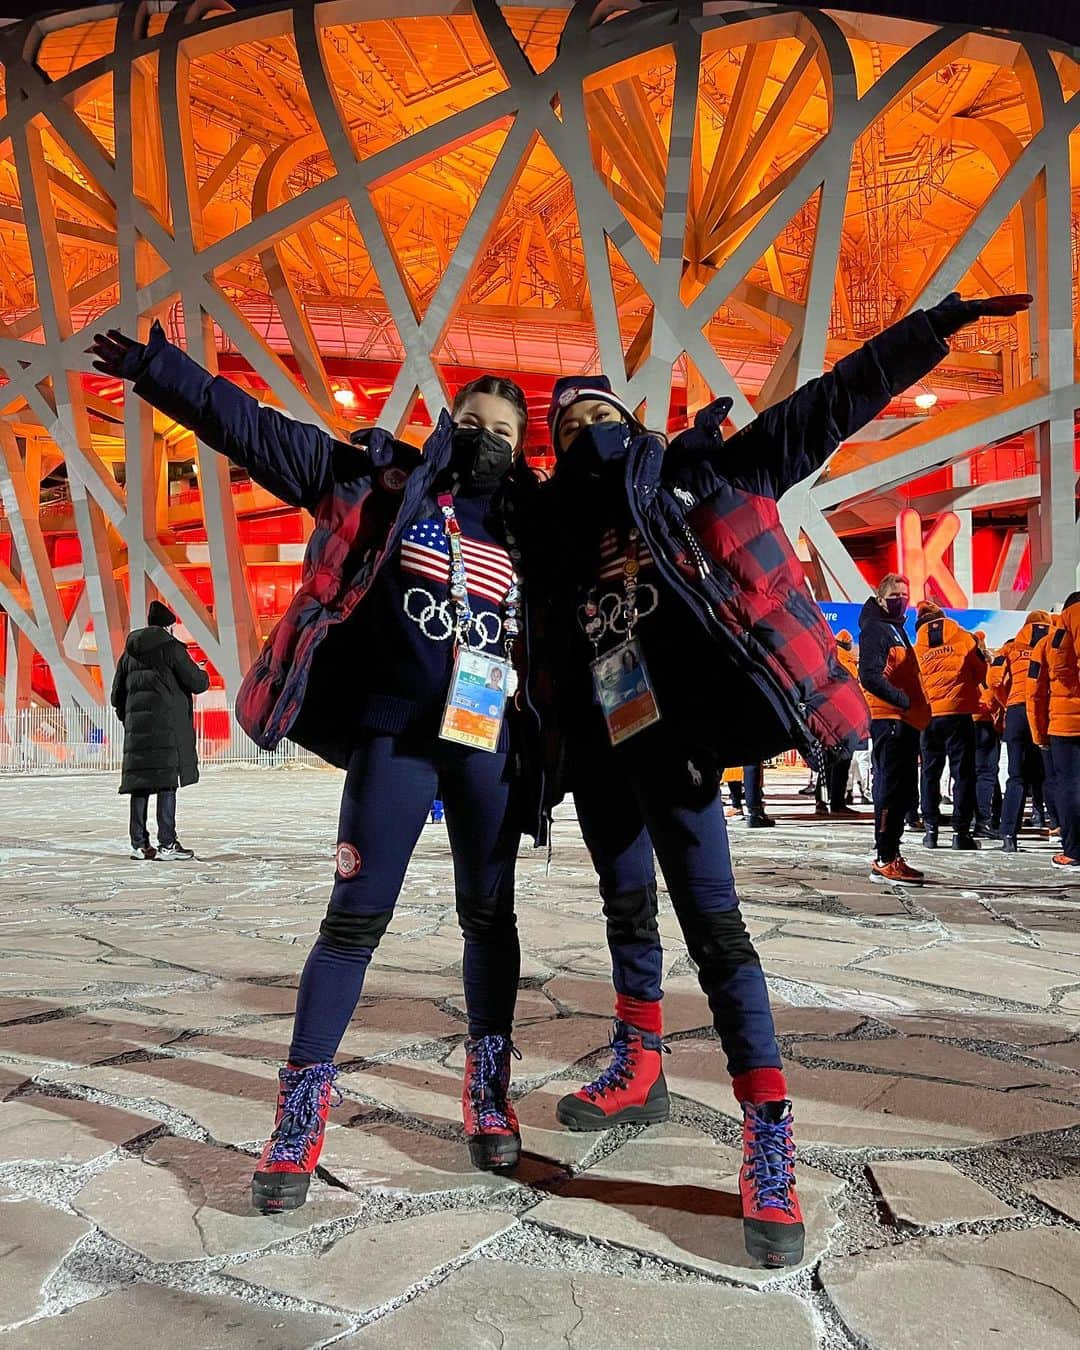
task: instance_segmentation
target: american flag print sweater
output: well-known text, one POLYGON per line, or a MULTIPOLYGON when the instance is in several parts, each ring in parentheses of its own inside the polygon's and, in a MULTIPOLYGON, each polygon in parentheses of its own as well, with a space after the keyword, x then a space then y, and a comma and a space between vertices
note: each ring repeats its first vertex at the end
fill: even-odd
MULTIPOLYGON (((365 666, 361 682, 366 691, 360 711, 360 729, 394 735, 420 723, 427 731, 437 726, 449 691, 453 666, 456 607, 449 594, 450 556, 444 518, 434 501, 431 508, 406 530, 396 557, 387 560, 371 590, 358 623, 356 659, 365 666)), ((453 499, 461 531, 471 617, 468 636, 470 647, 501 657, 505 649, 505 602, 514 573, 508 553, 493 531, 490 496, 470 496, 460 492, 453 499)))

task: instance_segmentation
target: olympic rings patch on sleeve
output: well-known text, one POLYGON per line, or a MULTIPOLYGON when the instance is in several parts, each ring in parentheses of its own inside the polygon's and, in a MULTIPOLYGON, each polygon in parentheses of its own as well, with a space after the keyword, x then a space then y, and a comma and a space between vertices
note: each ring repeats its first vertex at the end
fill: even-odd
POLYGON ((357 849, 349 843, 342 842, 337 845, 335 856, 337 874, 344 880, 349 880, 357 874, 361 867, 361 857, 357 849))

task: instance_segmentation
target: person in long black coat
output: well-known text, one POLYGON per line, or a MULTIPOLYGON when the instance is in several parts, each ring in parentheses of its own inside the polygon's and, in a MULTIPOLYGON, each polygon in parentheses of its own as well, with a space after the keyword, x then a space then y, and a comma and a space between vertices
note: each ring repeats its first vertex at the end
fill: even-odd
POLYGON ((124 727, 124 750, 120 794, 130 794, 131 858, 138 860, 189 859, 195 855, 180 844, 176 832, 176 789, 198 782, 199 774, 193 715, 193 697, 209 688, 208 675, 189 655, 186 646, 168 631, 178 618, 168 607, 155 599, 148 609, 148 626, 130 632, 115 673, 110 701, 124 727), (158 848, 151 847, 147 826, 149 796, 156 796, 158 848))

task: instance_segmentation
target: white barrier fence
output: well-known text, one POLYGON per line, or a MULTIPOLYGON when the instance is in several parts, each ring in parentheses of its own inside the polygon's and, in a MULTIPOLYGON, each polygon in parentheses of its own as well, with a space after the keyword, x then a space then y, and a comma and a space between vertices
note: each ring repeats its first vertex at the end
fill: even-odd
MULTIPOLYGON (((103 771, 119 774, 122 762, 123 728, 112 709, 97 710, 93 715, 73 706, 56 707, 32 707, 0 715, 0 775, 103 771)), ((196 709, 195 724, 200 762, 204 765, 239 765, 257 767, 275 767, 291 764, 322 765, 320 758, 286 740, 273 753, 260 750, 245 734, 231 715, 219 710, 203 713, 196 709)))
MULTIPOLYGON (((0 715, 0 775, 41 774, 72 772, 121 772, 124 730, 111 707, 92 714, 71 705, 58 707, 33 707, 0 715)), ((269 768, 300 764, 323 767, 324 760, 286 739, 274 753, 261 750, 250 740, 226 709, 196 709, 194 717, 199 758, 202 765, 248 766, 269 768)), ((801 762, 795 750, 771 762, 791 766, 801 762)))

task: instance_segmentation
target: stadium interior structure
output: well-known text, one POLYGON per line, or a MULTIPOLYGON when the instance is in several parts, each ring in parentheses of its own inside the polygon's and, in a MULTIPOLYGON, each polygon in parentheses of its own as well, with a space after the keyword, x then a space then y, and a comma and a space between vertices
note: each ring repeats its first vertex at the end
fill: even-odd
POLYGON ((382 0, 279 3, 251 13, 209 0, 147 2, 53 16, 0 29, 0 489, 0 590, 4 712, 38 703, 100 707, 125 635, 157 594, 173 607, 213 668, 220 710, 297 587, 308 522, 89 365, 88 335, 109 325, 144 336, 155 317, 199 358, 270 404, 343 436, 378 419, 419 443, 438 408, 465 381, 488 368, 521 381, 533 411, 529 456, 546 461, 544 408, 556 374, 604 369, 652 426, 677 428, 716 395, 733 397, 732 430, 900 316, 947 293, 1035 292, 1032 314, 964 331, 947 362, 785 499, 781 510, 819 600, 857 600, 896 559, 896 516, 913 507, 928 527, 950 510, 961 522, 948 562, 970 603, 1012 610, 1056 602, 1077 584, 1077 410, 1080 405, 1080 52, 1048 38, 793 6, 717 3, 637 7, 414 0, 412 17, 382 0))

